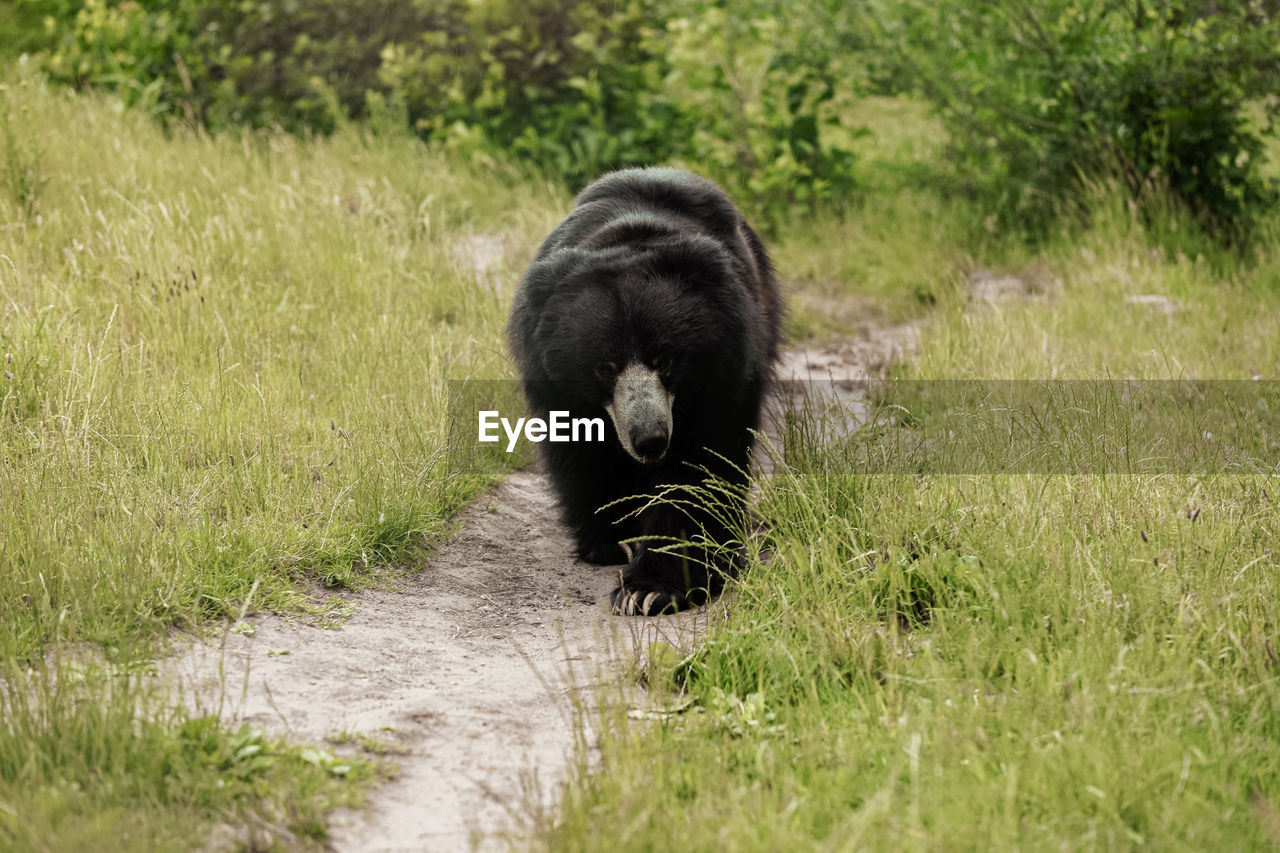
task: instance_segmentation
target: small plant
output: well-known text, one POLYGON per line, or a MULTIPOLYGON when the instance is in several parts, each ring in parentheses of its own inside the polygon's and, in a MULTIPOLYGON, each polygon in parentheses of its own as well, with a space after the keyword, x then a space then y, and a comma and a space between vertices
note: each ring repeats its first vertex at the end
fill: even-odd
POLYGON ((336 746, 351 745, 357 746, 366 753, 379 756, 409 754, 410 748, 396 740, 394 727, 382 727, 382 734, 368 734, 347 729, 342 730, 331 735, 327 738, 328 742, 336 746))

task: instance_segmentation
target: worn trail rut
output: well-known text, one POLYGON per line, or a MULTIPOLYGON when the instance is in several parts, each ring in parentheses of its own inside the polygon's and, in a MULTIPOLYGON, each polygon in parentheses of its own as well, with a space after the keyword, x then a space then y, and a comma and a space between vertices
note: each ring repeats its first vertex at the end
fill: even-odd
POLYGON ((325 629, 266 613, 250 619, 252 634, 228 632, 216 642, 187 645, 168 664, 188 699, 234 723, 242 721, 316 744, 343 732, 370 737, 395 750, 396 776, 372 792, 370 806, 361 812, 339 812, 331 823, 332 848, 339 851, 404 851, 490 849, 503 847, 534 807, 550 805, 572 756, 579 706, 610 669, 606 665, 647 633, 664 630, 683 646, 690 642, 698 614, 660 620, 610 618, 604 604, 617 579, 609 569, 578 563, 556 517, 553 500, 538 472, 516 472, 460 515, 459 531, 433 555, 427 568, 384 589, 354 595, 352 616, 337 629, 325 629))
MULTIPOLYGON (((705 610, 654 619, 610 617, 605 603, 616 582, 616 570, 584 564, 572 557, 572 544, 559 525, 552 497, 540 473, 522 470, 460 514, 458 532, 439 547, 423 569, 383 589, 351 594, 352 614, 340 627, 326 630, 270 613, 249 617, 252 633, 227 631, 217 640, 182 644, 165 664, 188 704, 307 742, 320 743, 343 733, 368 737, 395 749, 396 775, 372 791, 365 810, 339 812, 330 820, 331 849, 338 851, 438 851, 503 848, 519 840, 530 815, 555 803, 578 737, 590 731, 577 714, 606 679, 618 684, 629 656, 656 636, 687 649, 706 622, 705 610)), ((779 371, 784 380, 820 380, 838 393, 840 383, 874 377, 914 344, 915 329, 903 327, 864 333, 824 348, 788 352, 779 371)))

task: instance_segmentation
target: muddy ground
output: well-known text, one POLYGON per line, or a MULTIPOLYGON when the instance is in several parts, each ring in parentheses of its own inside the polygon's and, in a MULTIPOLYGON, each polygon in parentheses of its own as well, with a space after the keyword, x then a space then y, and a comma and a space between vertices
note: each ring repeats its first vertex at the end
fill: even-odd
MULTIPOLYGON (((343 739, 387 752, 397 768, 390 780, 372 790, 365 810, 337 812, 330 822, 333 851, 437 851, 504 848, 518 843, 534 812, 553 807, 580 735, 590 738, 590 714, 579 716, 605 684, 617 685, 639 705, 644 699, 627 672, 638 651, 657 635, 683 649, 692 646, 707 617, 705 611, 653 619, 608 616, 607 596, 617 583, 616 570, 583 564, 572 557, 572 543, 561 529, 545 479, 535 471, 518 471, 459 515, 457 531, 417 570, 374 589, 350 596, 351 616, 337 628, 314 627, 301 619, 258 613, 216 639, 181 643, 164 669, 179 681, 185 701, 225 717, 320 745, 343 739)), ((782 380, 811 380, 841 396, 857 391, 855 381, 875 377, 915 344, 914 328, 862 329, 831 345, 789 351, 779 369, 782 380)), ((225 834, 228 843, 254 842, 241 830, 225 834)))

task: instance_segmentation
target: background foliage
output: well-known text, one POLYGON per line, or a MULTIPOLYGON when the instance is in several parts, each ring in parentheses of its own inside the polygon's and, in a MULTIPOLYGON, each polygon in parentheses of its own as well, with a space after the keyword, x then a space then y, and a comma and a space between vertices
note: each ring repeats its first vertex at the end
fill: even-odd
POLYGON ((689 165, 728 186, 767 226, 853 198, 852 128, 841 124, 852 96, 915 90, 936 106, 951 137, 949 157, 930 179, 945 181, 989 207, 988 226, 1018 224, 1040 233, 1063 212, 1081 216, 1092 183, 1115 182, 1141 210, 1172 201, 1223 243, 1248 237, 1258 214, 1278 197, 1259 169, 1280 98, 1280 34, 1275 0, 1223 4, 1209 0, 1018 0, 937 2, 726 0, 411 0, 20 0, 11 16, 12 44, 42 51, 42 64, 55 79, 79 86, 106 86, 157 115, 214 129, 245 124, 327 134, 347 120, 367 120, 374 130, 410 126, 422 137, 483 161, 495 157, 523 159, 576 188, 608 169, 661 162, 689 165))
POLYGON ((658 0, 556 0, 460 2, 456 0, 330 0, 308 3, 285 0, 87 0, 83 5, 47 0, 65 23, 56 44, 42 60, 53 78, 77 86, 108 86, 157 115, 214 129, 243 123, 327 134, 347 119, 369 119, 376 129, 408 124, 422 137, 482 159, 497 155, 525 159, 576 188, 607 169, 660 162, 686 162, 737 190, 770 222, 844 196, 852 188, 851 155, 840 143, 838 112, 825 108, 850 73, 815 20, 835 14, 817 4, 784 9, 780 0, 725 4, 658 0))
POLYGON ((952 137, 951 158, 966 187, 992 198, 1001 219, 1040 221, 1066 208, 1080 210, 1083 186, 1092 180, 1115 179, 1139 207, 1164 198, 1165 191, 1209 230, 1229 241, 1248 231, 1258 210, 1276 201, 1275 185, 1262 179, 1263 139, 1276 116, 1280 51, 1274 3, 1255 1, 1225 4, 1203 0, 1141 0, 1123 4, 1108 0, 1005 0, 983 4, 948 0, 906 3, 899 35, 913 79, 938 107, 952 137))
MULTIPOLYGON (((768 242, 787 279, 791 339, 862 347, 868 328, 924 319, 919 353, 894 370, 904 377, 1280 379, 1280 222, 1261 149, 1275 104, 1276 4, 915 0, 657 0, 390 2, 383 0, 10 0, 1 3, 0 159, 0 849, 169 849, 203 842, 215 826, 268 826, 247 848, 322 846, 323 815, 367 768, 148 704, 145 668, 168 631, 262 608, 337 617, 347 589, 411 566, 503 464, 460 465, 449 447, 448 377, 509 375, 500 335, 520 267, 567 208, 566 190, 613 166, 670 161, 710 174, 778 232, 768 242), (1001 302, 975 285, 985 280, 1019 285, 1001 302)), ((817 436, 760 490, 770 564, 745 574, 729 621, 713 623, 697 656, 649 654, 643 674, 652 695, 683 683, 670 713, 627 726, 631 689, 600 740, 600 756, 538 825, 534 847, 598 850, 603 824, 615 849, 838 847, 1036 847, 1268 848, 1280 843, 1280 685, 1276 647, 1276 473, 1208 477, 890 477, 856 474, 856 458, 817 436)))

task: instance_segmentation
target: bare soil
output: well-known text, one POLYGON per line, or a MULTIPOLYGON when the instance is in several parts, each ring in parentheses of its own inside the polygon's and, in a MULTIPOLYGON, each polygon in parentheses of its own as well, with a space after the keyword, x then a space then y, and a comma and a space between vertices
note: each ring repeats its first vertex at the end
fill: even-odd
MULTIPOLYGON (((317 745, 345 734, 388 753, 398 768, 390 779, 373 790, 364 811, 340 811, 330 820, 331 849, 338 851, 438 851, 516 847, 533 813, 553 807, 577 745, 576 737, 590 737, 590 700, 605 683, 626 684, 630 663, 657 636, 680 648, 691 647, 708 619, 707 611, 654 618, 609 616, 606 598, 617 582, 616 570, 579 563, 559 524, 552 496, 541 474, 521 470, 460 514, 458 530, 420 569, 382 588, 348 596, 352 614, 339 628, 321 628, 275 614, 257 614, 217 639, 180 643, 164 669, 178 680, 184 700, 235 724, 241 721, 317 745)), ((825 348, 789 352, 780 371, 785 380, 841 382, 875 377, 915 343, 913 327, 864 332, 825 348)))
MULTIPOLYGON (((246 620, 253 633, 229 629, 215 641, 186 644, 165 667, 179 679, 186 700, 235 724, 242 721, 307 742, 359 739, 388 755, 397 768, 391 780, 375 789, 365 811, 336 813, 330 827, 332 849, 342 851, 402 851, 484 849, 496 848, 533 810, 550 803, 572 755, 585 688, 594 686, 631 644, 620 641, 628 620, 610 618, 604 603, 617 580, 609 570, 578 563, 558 522, 553 501, 540 473, 517 472, 461 514, 459 529, 417 574, 397 580, 391 588, 351 595, 352 614, 339 628, 325 629, 270 613, 246 620)), ((691 633, 695 622, 688 616, 670 627, 691 633)))

